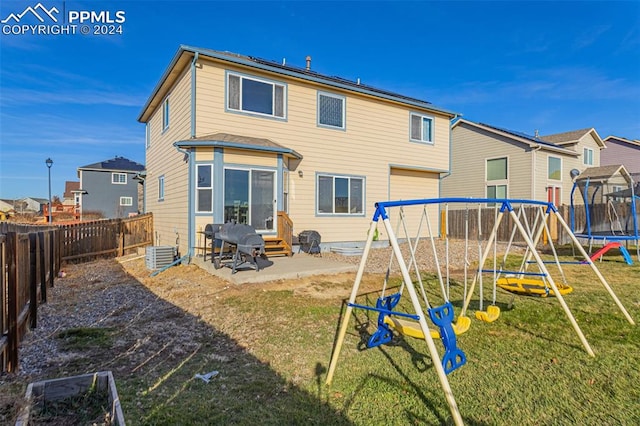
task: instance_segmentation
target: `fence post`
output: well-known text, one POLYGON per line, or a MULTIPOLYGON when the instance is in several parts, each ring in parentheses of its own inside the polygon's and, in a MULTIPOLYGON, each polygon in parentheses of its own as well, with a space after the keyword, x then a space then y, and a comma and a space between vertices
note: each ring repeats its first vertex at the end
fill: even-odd
POLYGON ((118 252, 117 256, 123 256, 124 254, 125 240, 125 223, 123 219, 119 219, 118 228, 119 232, 118 237, 118 252))
POLYGON ((18 315, 19 311, 18 304, 18 270, 17 266, 18 260, 18 241, 16 232, 10 232, 6 234, 7 248, 7 262, 9 267, 8 272, 8 292, 7 296, 8 308, 8 337, 7 372, 17 372, 19 359, 18 356, 19 337, 18 328, 18 315))
POLYGON ((54 278, 57 271, 60 267, 60 243, 57 248, 55 245, 55 240, 60 242, 61 238, 58 234, 58 238, 54 238, 54 233, 57 231, 53 231, 49 231, 49 250, 48 256, 49 260, 48 264, 49 282, 49 287, 54 287, 54 278))
POLYGON ((39 245, 38 258, 39 271, 41 302, 46 303, 47 302, 46 269, 46 261, 45 233, 41 231, 37 233, 39 245))
POLYGON ((39 273, 38 275, 39 257, 39 243, 37 233, 29 233, 29 263, 30 267, 29 272, 29 312, 30 328, 36 328, 37 324, 38 290, 38 281, 39 273))

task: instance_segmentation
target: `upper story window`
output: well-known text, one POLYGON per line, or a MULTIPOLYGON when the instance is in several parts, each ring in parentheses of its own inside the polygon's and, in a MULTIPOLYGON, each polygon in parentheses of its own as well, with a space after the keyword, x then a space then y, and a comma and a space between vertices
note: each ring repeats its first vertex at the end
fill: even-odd
POLYGON ((583 164, 592 166, 594 164, 593 161, 593 149, 584 147, 583 152, 583 164))
POLYGON ((169 98, 166 98, 163 104, 162 114, 163 126, 163 131, 167 129, 169 127, 170 117, 170 109, 169 98))
POLYGON ((158 200, 160 201, 164 200, 165 192, 165 178, 163 174, 162 176, 158 177, 158 200))
POLYGON ((357 177, 321 174, 317 176, 317 214, 339 214, 362 215, 364 212, 363 208, 364 204, 364 178, 357 177))
POLYGON ((196 212, 201 213, 205 212, 208 213, 213 211, 213 204, 212 165, 208 164, 198 164, 197 167, 196 212))
POLYGON ((232 110, 257 114, 279 118, 286 118, 286 108, 285 104, 286 88, 284 84, 263 79, 256 77, 252 77, 228 73, 227 90, 227 109, 232 110))
POLYGON ((486 162, 486 181, 507 180, 508 178, 507 157, 501 157, 503 158, 487 159, 486 162))
POLYGON ((428 116, 412 113, 410 115, 410 140, 420 142, 433 144, 433 118, 428 116))
MULTIPOLYGON (((508 180, 508 161, 507 157, 500 157, 502 158, 486 159, 486 197, 491 198, 502 199, 507 198, 508 180)), ((493 206, 495 203, 488 203, 487 206, 493 206)))
POLYGON ((561 158, 557 157, 549 156, 548 159, 548 180, 562 180, 562 163, 561 158))
POLYGON ((342 96, 318 92, 318 125, 341 129, 345 129, 345 98, 342 96))
POLYGON ((112 173, 112 184, 126 184, 127 182, 127 177, 126 173, 112 173))

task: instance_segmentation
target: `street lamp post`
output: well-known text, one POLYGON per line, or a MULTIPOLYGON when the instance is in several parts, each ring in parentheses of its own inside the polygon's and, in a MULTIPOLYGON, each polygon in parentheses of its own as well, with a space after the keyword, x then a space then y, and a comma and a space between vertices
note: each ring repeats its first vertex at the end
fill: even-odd
POLYGON ((47 158, 45 162, 48 168, 48 190, 49 188, 48 196, 49 194, 48 203, 48 210, 49 216, 48 221, 51 225, 52 221, 52 212, 51 191, 51 168, 53 164, 53 160, 51 158, 47 158))

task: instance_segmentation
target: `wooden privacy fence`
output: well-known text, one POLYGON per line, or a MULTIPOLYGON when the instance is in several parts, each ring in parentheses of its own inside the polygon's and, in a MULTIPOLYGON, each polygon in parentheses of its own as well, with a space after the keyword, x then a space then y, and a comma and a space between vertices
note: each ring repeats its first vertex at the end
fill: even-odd
POLYGON ((17 226, 4 223, 0 225, 0 263, 2 267, 0 278, 0 371, 16 372, 18 365, 18 350, 20 342, 28 327, 35 328, 37 324, 37 308, 39 303, 46 302, 47 288, 53 286, 54 278, 60 269, 59 230, 39 227, 17 226), (27 231, 31 228, 31 232, 16 232, 16 230, 27 231))
POLYGON ((102 256, 121 256, 131 249, 152 244, 153 221, 151 213, 131 218, 106 220, 59 226, 35 226, 5 223, 0 223, 0 260, 2 268, 0 275, 0 371, 15 372, 18 367, 18 347, 28 328, 35 328, 37 324, 37 305, 47 301, 47 288, 53 286, 55 277, 60 270, 61 262, 65 260, 87 260, 102 256))
POLYGON ((129 250, 153 244, 153 217, 151 213, 130 218, 103 220, 64 225, 60 226, 62 242, 62 261, 69 261, 85 260, 97 257, 111 257, 122 256, 129 250))
MULTIPOLYGON (((461 205, 450 205, 448 213, 448 229, 450 238, 465 239, 465 225, 468 216, 468 238, 478 240, 478 222, 480 222, 483 241, 489 236, 495 222, 496 211, 494 207, 480 208, 480 216, 478 220, 478 204, 469 204, 469 209, 460 209, 461 205)), ((630 209, 629 204, 623 203, 617 203, 616 205, 598 204, 592 206, 590 210, 590 218, 592 230, 610 230, 612 226, 615 228, 629 219, 630 209)), ((552 214, 550 222, 550 233, 553 240, 556 244, 570 244, 571 240, 569 235, 558 222, 552 214)), ((510 238, 514 226, 513 221, 509 216, 505 215, 498 230, 497 237, 498 241, 507 242, 510 238)), ((575 213, 574 217, 575 229, 579 232, 585 228, 586 222, 585 205, 575 206, 575 213)), ((540 206, 525 206, 523 213, 529 226, 533 225, 540 206)), ((571 227, 570 208, 567 204, 556 208, 566 223, 571 227)), ((517 231, 513 241, 524 242, 517 231)), ((520 207, 514 206, 515 213, 519 213, 520 207)))

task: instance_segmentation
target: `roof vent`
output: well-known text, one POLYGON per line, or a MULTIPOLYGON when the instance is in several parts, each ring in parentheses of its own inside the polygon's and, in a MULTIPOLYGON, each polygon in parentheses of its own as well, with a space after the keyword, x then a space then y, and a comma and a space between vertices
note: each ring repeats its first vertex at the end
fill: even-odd
POLYGON ((306 70, 309 71, 311 67, 311 58, 312 60, 311 56, 307 55, 309 56, 306 56, 306 70))
POLYGON ((537 129, 535 129, 534 134, 535 137, 538 138, 539 138, 539 130, 537 129))

